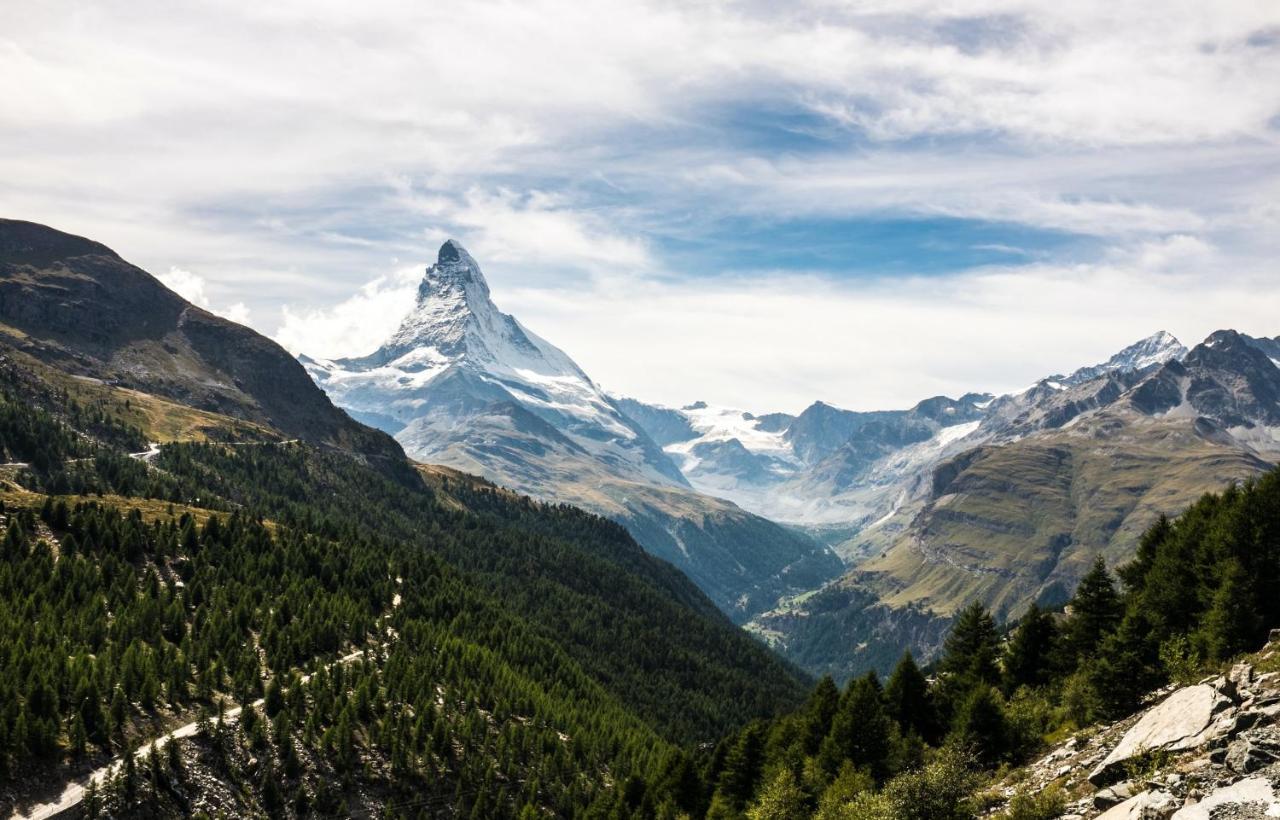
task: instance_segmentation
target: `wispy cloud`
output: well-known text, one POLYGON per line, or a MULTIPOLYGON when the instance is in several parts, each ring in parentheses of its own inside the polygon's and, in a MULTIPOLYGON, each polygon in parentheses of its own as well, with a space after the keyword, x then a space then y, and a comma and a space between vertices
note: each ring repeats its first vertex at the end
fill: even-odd
MULTIPOLYGON (((1280 288, 1266 273, 1280 246, 1280 6, 1255 0, 1173 5, 1102 0, 810 0, 789 4, 607 0, 585 8, 569 1, 417 3, 406 0, 233 2, 177 7, 154 0, 51 3, 0 5, 0 211, 100 238, 151 271, 195 270, 213 302, 300 350, 347 354, 373 345, 413 279, 445 235, 460 237, 483 262, 504 305, 576 355, 604 382, 652 379, 739 395, 761 389, 782 404, 832 385, 838 363, 858 378, 843 399, 889 395, 944 342, 920 316, 966 328, 970 357, 993 373, 1026 375, 1001 335, 1025 329, 990 306, 1053 292, 1084 311, 1087 287, 1138 308, 1111 316, 1118 342, 1155 325, 1248 324, 1280 288), (842 265, 786 264, 785 253, 746 271, 736 250, 790 240, 820 220, 827 231, 883 219, 1009 225, 1027 230, 1014 238, 975 228, 970 241, 904 243, 894 279, 848 280, 842 265), (857 370, 851 350, 872 358, 891 335, 895 371, 857 370), (845 353, 829 357, 810 330, 824 322, 845 353), (985 268, 1001 243, 1017 249, 1007 269, 985 268), (950 273, 923 286, 912 273, 926 269, 950 273), (1048 233, 1085 238, 1082 242, 1036 242, 1048 233), (680 381, 693 361, 706 378, 680 381), (627 346, 654 356, 642 366, 627 346), (1202 322, 1188 312, 1196 293, 1202 322), (988 256, 956 252, 985 245, 988 256)), ((1051 322, 1046 301, 1038 325, 1065 351, 1080 326, 1051 322)), ((916 393, 947 380, 922 376, 907 388, 916 393)))
POLYGON ((243 301, 216 307, 212 306, 206 291, 207 283, 203 277, 190 271, 172 266, 167 273, 158 274, 157 278, 167 287, 193 304, 211 311, 232 321, 242 324, 248 324, 251 320, 251 311, 243 301))

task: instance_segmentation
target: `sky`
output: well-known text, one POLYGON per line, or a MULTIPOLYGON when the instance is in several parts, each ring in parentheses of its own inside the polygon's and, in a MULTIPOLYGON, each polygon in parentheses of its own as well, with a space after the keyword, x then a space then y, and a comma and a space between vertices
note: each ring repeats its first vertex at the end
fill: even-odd
POLYGON ((456 238, 480 261, 498 306, 567 352, 607 390, 673 406, 699 399, 759 411, 798 411, 816 399, 855 409, 903 407, 932 394, 1018 390, 1040 377, 1104 359, 1124 345, 1165 328, 1190 345, 1221 326, 1273 337, 1280 329, 1280 1, 900 0, 761 2, 400 1, 86 2, 0 3, 0 216, 33 220, 102 241, 199 305, 255 327, 295 352, 328 357, 369 353, 409 309, 416 284, 444 238, 456 238))

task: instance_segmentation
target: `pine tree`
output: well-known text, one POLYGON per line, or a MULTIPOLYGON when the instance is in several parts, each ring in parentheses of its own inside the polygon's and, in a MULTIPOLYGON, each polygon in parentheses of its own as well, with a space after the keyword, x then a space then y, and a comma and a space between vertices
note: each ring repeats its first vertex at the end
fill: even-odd
POLYGON ((1009 746, 1009 730, 1003 707, 998 694, 991 686, 981 686, 974 689, 958 710, 953 725, 952 740, 957 746, 971 750, 979 762, 992 767, 1003 758, 1009 746))
POLYGON ((1141 610, 1132 610, 1123 620, 1118 630, 1105 638, 1098 654, 1084 665, 1089 682, 1100 703, 1104 716, 1110 718, 1124 717, 1136 708, 1144 694, 1160 682, 1158 671, 1158 647, 1155 643, 1151 622, 1141 610))
POLYGON ((1051 616, 1033 603, 1020 622, 1009 643, 1003 661, 1004 691, 1010 694, 1021 686, 1038 687, 1048 683, 1052 675, 1052 659, 1054 655, 1057 628, 1051 616))
POLYGON ((786 767, 781 767, 773 779, 763 788, 759 797, 746 813, 749 820, 799 820, 809 816, 805 794, 798 784, 792 771, 786 767))
POLYGON ((1233 558, 1227 560, 1220 571, 1221 579, 1198 635, 1198 642, 1207 658, 1217 661, 1223 661, 1247 648, 1262 628, 1251 590, 1249 579, 1240 561, 1233 558))
POLYGON ((878 783, 889 775, 888 762, 891 745, 891 720, 885 712, 878 681, 873 671, 866 676, 851 681, 843 696, 827 737, 823 741, 819 755, 823 770, 832 778, 846 759, 857 768, 867 770, 878 783))
POLYGON ((840 701, 840 691, 830 675, 825 675, 820 680, 808 699, 804 711, 805 732, 804 743, 804 753, 811 756, 816 753, 838 710, 840 701))
POLYGON ((271 680, 266 690, 264 701, 264 709, 268 718, 275 718, 283 709, 285 704, 283 691, 279 681, 279 677, 275 676, 271 680))
POLYGON ((885 685, 884 698, 887 713, 898 725, 904 734, 913 733, 926 740, 936 739, 936 717, 933 703, 928 690, 928 682, 909 651, 904 653, 885 685))
POLYGON ((999 634, 993 618, 981 601, 976 601, 959 613, 945 642, 943 656, 938 667, 941 674, 973 684, 983 683, 993 685, 999 682, 999 668, 997 662, 999 651, 999 634))
POLYGON ((719 775, 715 795, 734 810, 741 810, 751 798, 763 764, 764 730, 762 724, 756 723, 745 728, 725 756, 723 768, 719 775))
POLYGON ((1070 615, 1065 628, 1065 645, 1069 658, 1076 662, 1094 655, 1105 637, 1117 628, 1123 613, 1123 607, 1111 575, 1107 569, 1104 559, 1099 554, 1090 570, 1082 579, 1070 604, 1070 615))

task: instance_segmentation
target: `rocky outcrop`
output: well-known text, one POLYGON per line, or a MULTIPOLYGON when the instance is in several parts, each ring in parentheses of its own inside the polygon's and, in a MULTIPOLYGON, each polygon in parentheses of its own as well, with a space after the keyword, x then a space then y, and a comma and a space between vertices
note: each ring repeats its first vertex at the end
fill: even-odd
POLYGON ((1103 761, 1089 776, 1089 780, 1097 784, 1103 784, 1128 761, 1155 750, 1178 751, 1197 748, 1228 731, 1234 722, 1231 710, 1232 701, 1211 684, 1201 684, 1180 689, 1144 714, 1137 724, 1132 727, 1103 761))
MULTIPOLYGON (((1235 664, 1229 672, 1188 686, 1171 686, 1152 694, 1148 708, 1124 721, 1085 732, 1063 743, 1018 774, 1001 793, 1006 799, 1018 791, 1060 788, 1073 799, 1063 820, 1226 820, 1280 817, 1280 672, 1258 669, 1280 669, 1280 630, 1273 630, 1270 643, 1248 662, 1235 664)), ((993 813, 1002 808, 997 800, 993 813)))

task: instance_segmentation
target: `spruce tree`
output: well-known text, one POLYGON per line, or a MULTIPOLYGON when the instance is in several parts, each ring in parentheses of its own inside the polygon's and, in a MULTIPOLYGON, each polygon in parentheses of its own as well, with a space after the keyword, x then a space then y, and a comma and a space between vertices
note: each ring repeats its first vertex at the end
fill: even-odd
POLYGON ((1228 560, 1220 571, 1221 579, 1198 635, 1203 654, 1211 660, 1222 661, 1243 650, 1247 649, 1263 628, 1251 592, 1249 580, 1241 563, 1234 558, 1228 560))
POLYGON ((742 731, 737 740, 728 750, 717 783, 716 796, 732 809, 740 811, 751 798, 763 764, 764 728, 760 723, 754 723, 742 731))
POLYGON ((836 774, 845 760, 850 761, 856 768, 866 770, 880 783, 888 776, 888 761, 891 744, 891 722, 885 711, 881 696, 881 690, 875 673, 871 672, 866 676, 853 680, 845 691, 827 737, 823 741, 819 754, 820 764, 830 778, 836 774))
POLYGON ((838 710, 840 701, 840 692, 831 676, 827 675, 820 679, 809 699, 804 710, 805 733, 804 742, 804 753, 811 756, 816 753, 838 710))
POLYGON ((1123 613, 1123 607, 1111 575, 1107 569, 1104 559, 1099 554, 1090 570, 1082 579, 1070 604, 1070 616, 1065 629, 1065 644, 1069 658, 1078 662, 1094 655, 1105 637, 1114 631, 1119 624, 1123 613))
POLYGON ((1004 692, 1011 693, 1022 686, 1037 687, 1047 684, 1052 676, 1052 663, 1057 635, 1057 628, 1051 615, 1033 603, 1018 625, 1008 645, 1003 661, 1004 692))
POLYGON ((885 684, 884 697, 887 715, 897 723, 903 734, 913 733, 926 740, 934 740, 936 732, 936 717, 926 678, 916 664, 911 653, 906 651, 885 684))
POLYGON ((999 651, 999 634, 993 618, 981 601, 976 601, 959 613, 944 644, 944 653, 938 667, 940 674, 972 684, 982 683, 994 686, 999 680, 999 668, 997 662, 999 651))
POLYGON ((1009 730, 1000 697, 991 686, 981 686, 974 689, 960 707, 953 723, 952 740, 955 744, 972 752, 979 762, 992 767, 1003 758, 1009 746, 1009 730))
POLYGON ((746 813, 749 820, 797 820, 808 815, 805 795, 792 771, 786 767, 782 767, 768 784, 762 789, 759 797, 746 813))
POLYGON ((1144 694, 1160 682, 1158 668, 1158 648, 1154 641, 1151 622, 1141 610, 1134 609, 1126 616, 1117 631, 1106 637, 1096 657, 1084 664, 1089 681, 1100 702, 1105 717, 1116 718, 1125 716, 1138 706, 1144 694))

